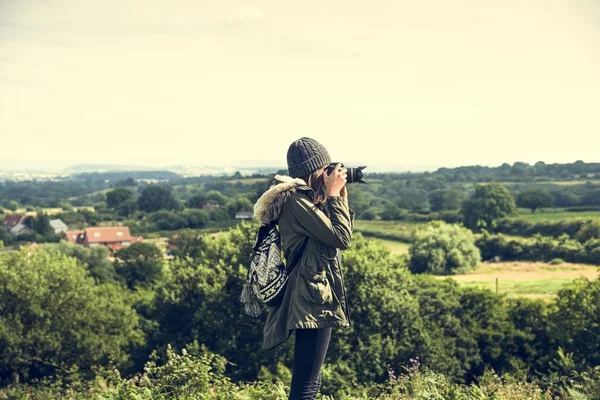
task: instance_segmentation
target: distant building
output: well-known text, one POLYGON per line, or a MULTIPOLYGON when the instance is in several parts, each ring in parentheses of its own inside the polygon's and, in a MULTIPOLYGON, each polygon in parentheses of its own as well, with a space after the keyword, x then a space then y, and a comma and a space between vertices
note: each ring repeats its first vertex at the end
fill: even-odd
POLYGON ((59 219, 53 219, 49 221, 49 223, 55 234, 59 234, 68 231, 68 227, 64 222, 59 219))
POLYGON ((113 253, 136 242, 141 242, 144 238, 131 236, 130 232, 128 227, 90 227, 92 228, 87 228, 82 231, 68 231, 64 232, 64 238, 74 244, 79 244, 88 247, 105 246, 113 253))
POLYGON ((202 209, 208 211, 212 211, 218 208, 219 208, 219 204, 215 203, 205 203, 202 207, 202 209))
POLYGON ((24 222, 27 217, 26 215, 12 215, 8 214, 4 219, 0 225, 0 227, 10 231, 11 229, 20 224, 24 224, 24 222))
POLYGON ((236 219, 243 220, 252 220, 254 217, 254 213, 252 212, 243 211, 241 212, 237 212, 235 216, 236 219))
POLYGON ((24 234, 33 233, 33 231, 22 223, 21 223, 12 227, 9 231, 10 234, 15 235, 19 235, 24 234))
POLYGON ((73 231, 68 231, 64 232, 64 238, 68 240, 70 243, 75 244, 83 244, 83 238, 85 231, 83 230, 71 230, 73 231))

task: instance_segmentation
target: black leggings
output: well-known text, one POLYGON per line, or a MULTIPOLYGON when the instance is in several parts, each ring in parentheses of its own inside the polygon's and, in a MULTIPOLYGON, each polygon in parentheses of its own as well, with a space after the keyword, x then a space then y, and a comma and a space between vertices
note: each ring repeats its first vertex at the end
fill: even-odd
POLYGON ((327 350, 331 336, 332 328, 322 328, 320 329, 296 329, 293 371, 290 394, 288 400, 311 400, 315 399, 321 385, 321 368, 326 355, 327 350))

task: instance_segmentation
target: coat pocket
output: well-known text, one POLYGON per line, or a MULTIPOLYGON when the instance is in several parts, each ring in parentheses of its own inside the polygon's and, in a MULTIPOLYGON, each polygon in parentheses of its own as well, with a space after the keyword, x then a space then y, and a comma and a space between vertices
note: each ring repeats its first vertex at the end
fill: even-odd
POLYGON ((328 305, 333 303, 333 296, 331 284, 327 278, 327 266, 321 262, 320 264, 307 264, 303 266, 300 272, 302 279, 300 294, 301 299, 306 303, 317 305, 328 305))

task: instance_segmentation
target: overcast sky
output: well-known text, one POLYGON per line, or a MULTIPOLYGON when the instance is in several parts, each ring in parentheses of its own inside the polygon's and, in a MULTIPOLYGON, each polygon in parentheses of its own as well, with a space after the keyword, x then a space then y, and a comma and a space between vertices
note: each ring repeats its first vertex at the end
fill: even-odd
POLYGON ((228 164, 244 161, 284 163, 288 145, 301 136, 310 136, 325 144, 334 160, 382 165, 423 166, 498 165, 504 162, 600 162, 600 2, 593 0, 358 0, 252 0, 241 2, 234 0, 0 0, 0 166, 85 163, 228 164))

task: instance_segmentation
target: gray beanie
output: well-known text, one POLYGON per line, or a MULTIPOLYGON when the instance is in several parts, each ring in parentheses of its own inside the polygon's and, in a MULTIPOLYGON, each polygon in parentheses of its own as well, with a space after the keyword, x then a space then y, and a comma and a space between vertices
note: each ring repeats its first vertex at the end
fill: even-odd
POLYGON ((287 160, 289 175, 294 178, 308 175, 331 162, 330 157, 325 147, 315 140, 307 137, 302 137, 291 144, 287 153, 287 160))

